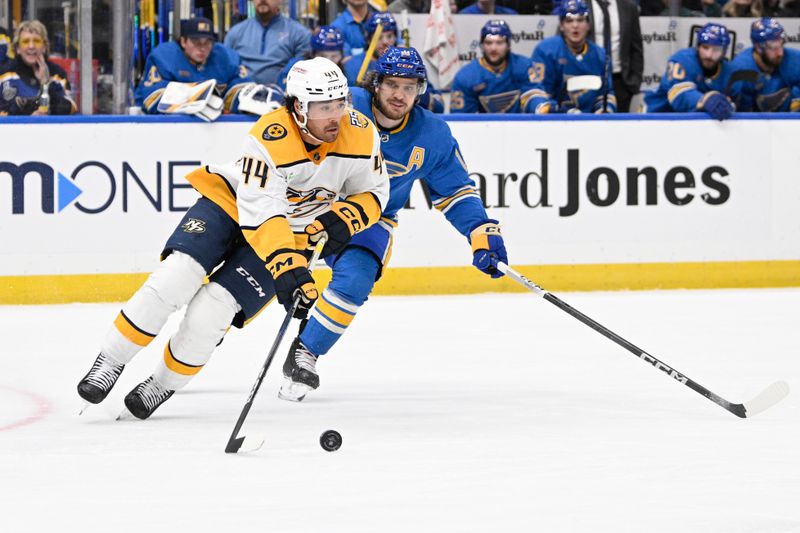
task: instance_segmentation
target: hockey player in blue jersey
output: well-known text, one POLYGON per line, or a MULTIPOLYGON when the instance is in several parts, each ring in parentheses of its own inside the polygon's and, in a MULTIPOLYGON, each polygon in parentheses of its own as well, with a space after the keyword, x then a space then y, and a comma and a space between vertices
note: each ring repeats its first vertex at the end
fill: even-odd
POLYGON ((385 12, 376 12, 371 14, 366 24, 366 40, 367 46, 364 51, 349 58, 344 63, 344 72, 351 87, 357 85, 357 76, 362 65, 365 60, 368 47, 377 29, 378 25, 383 29, 374 50, 373 55, 369 60, 367 71, 372 70, 377 59, 382 56, 389 47, 396 46, 397 42, 397 23, 391 13, 385 12))
POLYGON ((535 112, 529 100, 534 93, 535 77, 530 58, 511 52, 512 31, 504 20, 491 20, 484 25, 480 33, 480 44, 482 57, 473 60, 458 71, 451 86, 451 111, 457 113, 520 113, 535 112))
POLYGON ((560 34, 543 40, 533 51, 532 57, 535 85, 528 104, 537 113, 568 112, 599 113, 616 111, 616 99, 614 95, 610 69, 605 68, 606 56, 603 49, 587 38, 590 29, 589 10, 583 0, 566 0, 559 6, 560 34), (580 77, 594 82, 587 85, 573 86, 569 79, 580 77))
POLYGON ((284 91, 286 87, 286 77, 294 64, 302 59, 310 59, 314 57, 324 57, 332 61, 344 71, 343 64, 344 37, 342 33, 338 28, 329 25, 320 27, 318 31, 311 37, 311 52, 304 58, 293 58, 284 68, 279 75, 278 80, 278 85, 284 91))
MULTIPOLYGON (((237 53, 230 48, 216 42, 216 36, 213 32, 211 20, 203 18, 196 18, 186 21, 179 43, 173 42, 163 43, 156 47, 147 58, 144 77, 135 91, 135 102, 147 113, 179 112, 179 104, 166 111, 161 101, 172 81, 187 87, 194 83, 216 80, 214 90, 221 94, 224 100, 224 110, 237 113, 239 106, 238 93, 245 88, 253 90, 257 87, 252 81, 247 68, 243 66, 237 53)), ((172 84, 171 91, 181 87, 172 84)), ((213 102, 209 93, 209 106, 213 102)))
POLYGON ((414 48, 390 48, 379 60, 366 89, 352 88, 353 107, 372 119, 381 135, 381 148, 390 176, 390 197, 377 224, 352 237, 346 232, 337 233, 334 225, 329 225, 328 242, 343 242, 340 252, 325 259, 333 268, 332 280, 321 296, 299 336, 294 339, 284 365, 285 380, 279 395, 284 399, 298 401, 320 384, 315 365, 318 357, 326 354, 346 330, 380 278, 391 251, 392 234, 398 223, 398 213, 408 200, 412 186, 417 179, 427 184, 433 204, 471 245, 473 252, 473 265, 494 278, 503 276, 496 268, 496 261, 508 261, 498 221, 489 218, 467 170, 458 146, 446 123, 414 103, 425 90, 426 70, 419 54, 414 48))
POLYGON ((784 28, 776 19, 763 18, 753 22, 751 26, 751 39, 753 47, 744 50, 735 57, 731 64, 731 85, 730 95, 738 111, 753 112, 800 111, 800 50, 784 48, 785 38, 784 28))
POLYGON ((733 104, 725 94, 731 69, 724 55, 731 41, 727 27, 717 23, 708 23, 697 32, 697 48, 686 48, 678 51, 670 57, 666 71, 657 89, 646 93, 644 100, 644 112, 689 112, 698 111, 706 113, 716 120, 723 120, 729 118, 735 110, 733 104))

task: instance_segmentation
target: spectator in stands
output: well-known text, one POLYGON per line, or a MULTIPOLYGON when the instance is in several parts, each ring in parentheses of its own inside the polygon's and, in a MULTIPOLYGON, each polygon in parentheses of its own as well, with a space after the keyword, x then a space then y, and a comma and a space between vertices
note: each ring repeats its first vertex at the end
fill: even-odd
POLYGON ((281 71, 292 58, 301 56, 310 50, 310 31, 298 22, 284 16, 280 12, 281 0, 254 0, 255 17, 243 21, 233 26, 225 37, 225 44, 237 52, 241 58, 243 64, 250 70, 255 81, 263 85, 276 84, 281 71))
POLYGON ((345 56, 356 55, 365 51, 367 44, 365 37, 366 27, 366 23, 374 11, 369 5, 367 0, 344 0, 347 8, 333 21, 332 25, 338 28, 344 36, 345 40, 344 52, 345 56))
MULTIPOLYGON (((397 45, 397 23, 393 16, 387 12, 374 12, 370 16, 366 24, 366 44, 368 48, 371 41, 379 25, 383 28, 373 53, 369 60, 368 66, 365 72, 372 70, 376 60, 385 53, 388 48, 397 45)), ((349 85, 353 86, 357 85, 357 77, 360 69, 366 58, 366 50, 345 60, 343 72, 347 78, 349 85)))
POLYGON ((467 113, 517 113, 534 111, 529 101, 534 92, 535 73, 529 58, 511 52, 512 31, 504 20, 490 20, 481 28, 480 41, 482 56, 473 60, 458 71, 452 84, 451 101, 451 111, 467 113))
MULTIPOLYGON (((410 13, 422 13, 426 14, 430 12, 431 0, 394 0, 389 4, 387 10, 391 13, 398 14, 406 10, 410 13)), ((456 11, 451 9, 452 13, 456 11)))
POLYGON ((751 26, 751 39, 753 46, 740 52, 731 63, 731 88, 729 93, 735 104, 738 111, 751 112, 773 112, 800 111, 800 50, 784 47, 786 36, 784 28, 776 19, 762 18, 753 22, 751 26))
MULTIPOLYGON (((722 17, 722 6, 715 0, 681 0, 677 16, 682 17, 722 17)), ((663 4, 663 10, 656 14, 662 16, 671 16, 671 4, 670 0, 662 0, 663 4)))
POLYGON ((9 49, 11 42, 10 36, 9 35, 4 27, 0 26, 0 68, 4 66, 5 63, 11 60, 11 54, 9 54, 9 49))
POLYGON ((612 69, 612 77, 618 112, 629 112, 631 98, 638 93, 641 85, 644 65, 643 45, 640 28, 638 7, 633 0, 592 0, 586 2, 589 8, 592 27, 589 38, 602 47, 610 58, 612 69))
POLYGON ((460 14, 476 14, 489 15, 493 14, 506 15, 514 15, 519 14, 515 10, 496 4, 496 0, 477 0, 477 2, 466 7, 458 12, 460 14))
POLYGON ((728 0, 722 8, 723 17, 740 17, 751 18, 763 16, 763 5, 762 0, 728 0))
MULTIPOLYGON (((195 18, 184 21, 179 42, 166 42, 159 45, 148 55, 145 67, 145 74, 135 92, 135 102, 147 113, 155 113, 168 112, 183 113, 180 101, 175 101, 175 105, 160 112, 158 108, 171 82, 179 82, 169 90, 177 92, 183 83, 189 94, 188 84, 206 81, 212 79, 216 80, 216 91, 224 96, 224 107, 225 111, 238 112, 238 97, 241 90, 253 85, 248 69, 242 65, 238 54, 228 47, 218 43, 211 21, 205 18, 195 18)), ((166 97, 166 101, 173 101, 171 97, 166 97)), ((208 93, 209 103, 212 95, 208 93)))
POLYGON ((49 46, 47 31, 44 25, 37 20, 21 22, 15 33, 11 48, 14 52, 14 58, 0 66, 0 115, 64 115, 76 113, 77 109, 69 93, 70 88, 65 71, 59 66, 48 60, 49 46))
POLYGON ((318 31, 311 37, 311 52, 307 54, 302 58, 293 58, 284 68, 279 77, 279 85, 282 90, 285 90, 286 84, 286 78, 292 66, 298 61, 302 59, 311 59, 315 57, 324 57, 332 61, 342 68, 344 41, 344 37, 340 30, 332 25, 320 27, 318 31))
POLYGON ((713 118, 719 120, 729 119, 735 108, 726 93, 731 68, 724 56, 731 41, 730 34, 725 26, 715 23, 708 23, 697 32, 697 48, 686 48, 678 51, 670 57, 666 71, 657 89, 645 95, 643 112, 705 112, 713 118))
POLYGON ((582 0, 565 0, 558 8, 560 34, 541 41, 534 50, 532 56, 535 87, 529 105, 537 113, 565 112, 570 113, 608 113, 616 111, 616 101, 613 91, 610 72, 606 67, 606 55, 603 49, 587 39, 590 26, 588 5, 582 0))

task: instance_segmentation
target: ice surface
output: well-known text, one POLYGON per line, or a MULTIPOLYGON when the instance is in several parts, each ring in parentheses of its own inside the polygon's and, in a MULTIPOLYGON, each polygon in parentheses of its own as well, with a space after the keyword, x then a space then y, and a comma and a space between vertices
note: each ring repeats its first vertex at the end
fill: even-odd
POLYGON ((0 532, 68 531, 95 532, 499 532, 800 532, 800 335, 798 324, 800 289, 558 294, 562 299, 718 394, 734 402, 748 401, 774 380, 783 379, 796 389, 782 402, 753 419, 741 420, 650 366, 533 294, 371 298, 339 345, 320 360, 321 388, 298 405, 276 399, 281 367, 290 339, 281 348, 245 425, 245 434, 264 433, 265 447, 249 455, 229 456, 222 451, 282 318, 277 306, 269 309, 243 331, 232 330, 206 369, 147 421, 114 421, 127 391, 150 374, 167 338, 162 335, 129 365, 109 398, 80 417, 76 384, 90 366, 119 305, 0 307, 0 330, 5 341, 0 358, 0 532), (322 451, 318 439, 325 429, 337 429, 343 436, 343 448, 333 453, 322 451))

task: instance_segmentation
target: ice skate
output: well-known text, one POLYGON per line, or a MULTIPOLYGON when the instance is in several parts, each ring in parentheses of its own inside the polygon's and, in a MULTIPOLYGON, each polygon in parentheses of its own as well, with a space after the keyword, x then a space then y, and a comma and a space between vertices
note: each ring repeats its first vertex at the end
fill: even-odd
MULTIPOLYGON (((175 391, 167 389, 152 375, 148 379, 138 385, 125 397, 124 402, 127 409, 133 416, 142 420, 146 419, 162 404, 173 395, 175 391)), ((122 419, 126 418, 123 412, 118 419, 122 419)))
POLYGON ((283 367, 283 372, 285 379, 278 394, 280 399, 297 402, 302 401, 306 393, 319 387, 319 377, 315 368, 317 357, 304 346, 298 337, 293 341, 283 367))
MULTIPOLYGON (((107 396, 113 387, 123 370, 125 365, 100 352, 91 369, 79 383, 77 387, 78 393, 84 400, 90 404, 97 404, 103 401, 107 396)), ((81 412, 86 409, 85 405, 81 412)))

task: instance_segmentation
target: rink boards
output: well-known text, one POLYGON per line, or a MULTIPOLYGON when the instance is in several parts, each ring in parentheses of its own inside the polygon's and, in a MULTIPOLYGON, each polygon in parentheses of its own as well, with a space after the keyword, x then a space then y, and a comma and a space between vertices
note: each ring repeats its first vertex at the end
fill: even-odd
MULTIPOLYGON (((584 117, 569 119, 514 117, 496 120, 472 116, 454 116, 448 121, 491 216, 502 222, 511 263, 550 290, 800 286, 800 179, 800 154, 794 145, 800 131, 800 123, 789 115, 777 115, 770 121, 751 115, 722 123, 700 119, 700 115, 603 119, 584 117)), ((183 119, 108 117, 89 120, 77 117, 58 120, 6 119, 1 127, 3 151, 0 155, 0 303, 50 303, 72 301, 112 301, 126 298, 156 265, 161 246, 197 195, 182 177, 198 164, 236 159, 241 140, 253 123, 236 117, 212 125, 183 119)), ((431 205, 423 189, 417 183, 408 206, 401 213, 389 270, 377 289, 385 295, 519 290, 511 281, 492 281, 470 267, 470 247, 431 205)))

